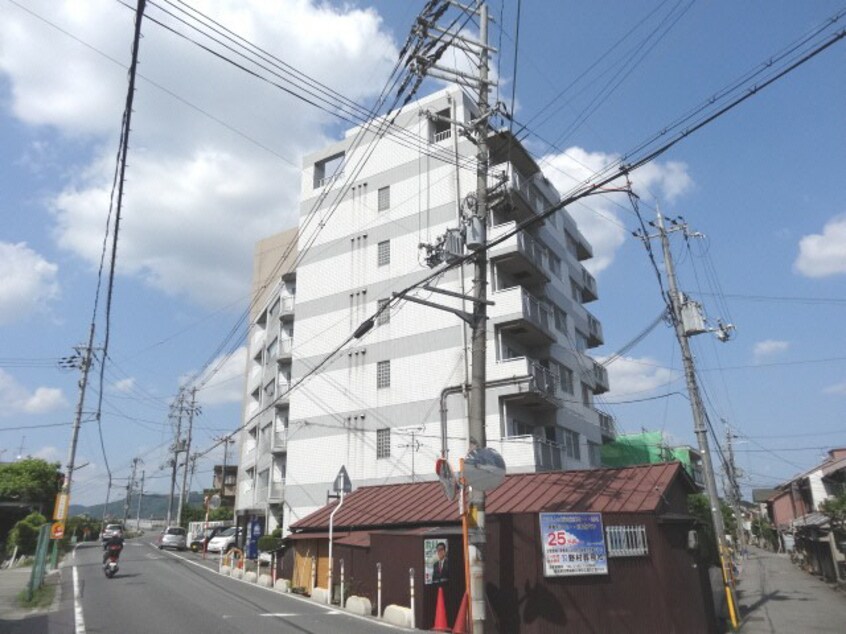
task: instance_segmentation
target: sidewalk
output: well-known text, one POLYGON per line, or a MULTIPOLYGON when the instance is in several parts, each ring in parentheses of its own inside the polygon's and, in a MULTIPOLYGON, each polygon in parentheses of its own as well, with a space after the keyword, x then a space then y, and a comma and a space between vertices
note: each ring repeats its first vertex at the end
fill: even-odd
POLYGON ((819 579, 802 571, 793 564, 787 556, 756 548, 750 546, 750 556, 745 562, 743 577, 738 586, 738 597, 742 622, 740 633, 745 634, 793 634, 797 633, 842 634, 846 629, 846 595, 835 590, 819 579))
POLYGON ((0 622, 10 620, 19 620, 33 613, 33 610, 24 609, 18 606, 18 596, 25 589, 30 578, 31 571, 31 567, 28 566, 11 569, 0 569, 0 622))

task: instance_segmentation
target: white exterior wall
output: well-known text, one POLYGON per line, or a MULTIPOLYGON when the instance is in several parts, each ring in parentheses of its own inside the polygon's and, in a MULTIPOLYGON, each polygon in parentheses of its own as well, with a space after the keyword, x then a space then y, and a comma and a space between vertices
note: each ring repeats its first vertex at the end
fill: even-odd
MULTIPOLYGON (((360 158, 371 152, 368 144, 349 152, 355 129, 341 141, 305 159, 301 185, 299 248, 305 254, 297 268, 296 327, 293 340, 292 379, 295 383, 347 339, 357 327, 377 310, 377 302, 431 274, 417 245, 432 242, 448 228, 456 228, 460 197, 475 190, 475 168, 456 170, 454 165, 425 155, 434 148, 453 150, 453 138, 419 148, 406 148, 387 137, 380 142, 333 212, 339 193, 360 158), (344 175, 335 178, 327 189, 314 188, 315 164, 342 151, 348 151, 344 175), (378 243, 390 240, 390 264, 378 266, 378 243), (390 209, 378 212, 378 189, 390 186, 390 209)), ((442 450, 438 403, 443 389, 465 383, 465 358, 462 336, 463 322, 454 314, 403 301, 392 307, 389 324, 377 325, 359 340, 354 340, 290 395, 290 418, 287 442, 283 528, 324 505, 337 470, 344 464, 355 486, 435 477, 434 462, 442 450), (377 430, 390 428, 390 457, 377 458, 377 430), (377 388, 377 363, 390 360, 391 387, 377 388)), ((554 427, 560 444, 564 428, 579 433, 580 459, 561 457, 561 467, 589 468, 588 442, 601 443, 596 411, 580 404, 582 374, 592 371, 591 361, 573 349, 576 327, 585 332, 587 316, 579 300, 573 298, 568 277, 582 274, 582 267, 568 251, 563 228, 578 232, 567 214, 535 233, 562 262, 560 279, 552 276, 544 294, 567 312, 567 335, 547 345, 543 357, 568 365, 574 372, 574 396, 562 394, 558 409, 546 407, 542 415, 526 414, 532 410, 510 400, 519 390, 504 384, 487 391, 487 441, 503 454, 511 471, 533 471, 539 468, 537 442, 530 437, 513 438, 513 418, 554 427)), ((425 138, 430 123, 418 113, 429 108, 436 112, 448 107, 447 92, 456 101, 459 119, 468 120, 472 106, 457 90, 443 91, 408 107, 396 122, 425 138)), ((466 452, 466 402, 460 393, 447 399, 449 448, 453 463, 466 452)), ((528 385, 527 360, 497 360, 494 325, 488 331, 488 381, 516 378, 528 385)), ((521 312, 518 288, 488 294, 498 304, 489 310, 491 320, 521 312)), ((243 464, 251 466, 254 480, 266 468, 273 474, 275 463, 257 448, 243 464)), ((240 507, 260 506, 266 493, 261 482, 244 491, 240 507)), ((434 283, 443 289, 462 292, 460 276, 455 270, 434 283)), ((461 300, 418 291, 416 296, 461 309, 461 300)), ((248 364, 248 395, 265 380, 262 372, 252 367, 248 364)), ((459 147, 464 161, 474 156, 476 147, 460 136, 459 147)), ((252 356, 270 341, 259 336, 250 345, 252 356)), ((245 421, 261 409, 246 398, 245 421)), ((464 290, 468 295, 472 286, 472 267, 466 268, 464 290)), ((245 451, 253 440, 245 431, 242 444, 245 451)), ((545 451, 563 452, 558 446, 545 451)))

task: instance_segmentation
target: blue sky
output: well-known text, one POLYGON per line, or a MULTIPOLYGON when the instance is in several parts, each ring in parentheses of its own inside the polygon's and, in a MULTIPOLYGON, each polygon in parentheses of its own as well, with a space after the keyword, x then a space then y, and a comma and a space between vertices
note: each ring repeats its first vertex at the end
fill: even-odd
MULTIPOLYGON (((842 415, 846 398, 846 324, 846 202, 841 185, 846 146, 845 42, 841 42, 669 151, 633 177, 649 220, 657 202, 668 216, 682 215, 707 240, 672 240, 683 289, 702 302, 709 318, 732 321, 737 336, 725 345, 705 334, 693 341, 712 419, 722 435, 722 418, 735 427, 737 456, 748 486, 769 486, 817 462, 827 447, 846 444, 842 415)), ((108 462, 117 482, 126 477, 133 457, 143 458, 149 490, 164 491, 163 450, 171 438, 167 407, 183 380, 203 367, 246 307, 254 241, 294 224, 301 156, 342 134, 337 120, 271 88, 146 21, 142 48, 113 311, 110 357, 105 377, 102 427, 108 462)), ((125 91, 133 13, 115 1, 25 3, 0 0, 0 448, 2 461, 22 453, 65 461, 76 397, 76 375, 55 366, 86 338, 125 91)), ((492 2, 492 39, 503 51, 497 62, 501 101, 509 104, 516 79, 516 119, 530 123, 527 142, 559 189, 601 167, 824 21, 839 9, 835 2, 571 3, 523 2, 515 73, 515 2, 492 2), (621 80, 614 91, 597 100, 611 77, 621 80), (572 126, 593 102, 596 106, 581 126, 572 126), (634 50, 653 30, 663 35, 634 50)), ((217 1, 195 5, 284 60, 356 101, 370 105, 380 90, 422 2, 329 3, 217 1)), ((603 323, 606 345, 593 351, 599 357, 611 356, 644 329, 662 309, 658 286, 642 244, 630 235, 638 224, 625 198, 595 197, 571 211, 595 246, 600 300, 587 306, 603 323)), ((663 323, 609 368, 613 388, 596 405, 614 414, 622 431, 662 429, 680 442, 693 443, 690 413, 672 331, 663 323)), ((238 353, 202 389, 195 441, 200 451, 239 423, 243 355, 238 353)), ((84 423, 79 446, 74 503, 97 503, 105 497, 105 465, 95 424, 84 423)), ((220 448, 199 463, 194 488, 205 487, 220 448)), ((90 392, 86 410, 92 410, 97 392, 90 392)))

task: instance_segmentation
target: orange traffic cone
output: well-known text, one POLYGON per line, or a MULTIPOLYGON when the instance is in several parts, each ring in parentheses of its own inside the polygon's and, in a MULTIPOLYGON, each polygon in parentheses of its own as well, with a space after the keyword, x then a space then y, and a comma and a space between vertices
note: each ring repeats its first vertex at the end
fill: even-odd
POLYGON ((443 587, 439 587, 438 591, 435 618, 433 629, 434 631, 445 632, 450 632, 450 628, 448 624, 444 598, 443 587))
POLYGON ((466 592, 462 598, 462 600, 455 620, 455 624, 452 630, 452 634, 467 634, 468 630, 467 618, 468 616, 468 596, 466 592))

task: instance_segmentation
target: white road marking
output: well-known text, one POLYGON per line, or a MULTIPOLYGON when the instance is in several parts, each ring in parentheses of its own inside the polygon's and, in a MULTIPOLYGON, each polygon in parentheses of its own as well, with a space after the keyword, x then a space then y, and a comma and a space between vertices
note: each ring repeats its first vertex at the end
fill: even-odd
MULTIPOLYGON (((75 623, 75 634, 86 634, 83 611, 80 597, 79 588, 78 573, 76 565, 73 565, 73 572, 74 603, 75 623)), ((76 549, 74 549, 74 562, 76 558, 76 549)))
POLYGON ((258 616, 269 617, 278 617, 282 618, 293 617, 303 616, 302 614, 296 613, 262 613, 258 616))

